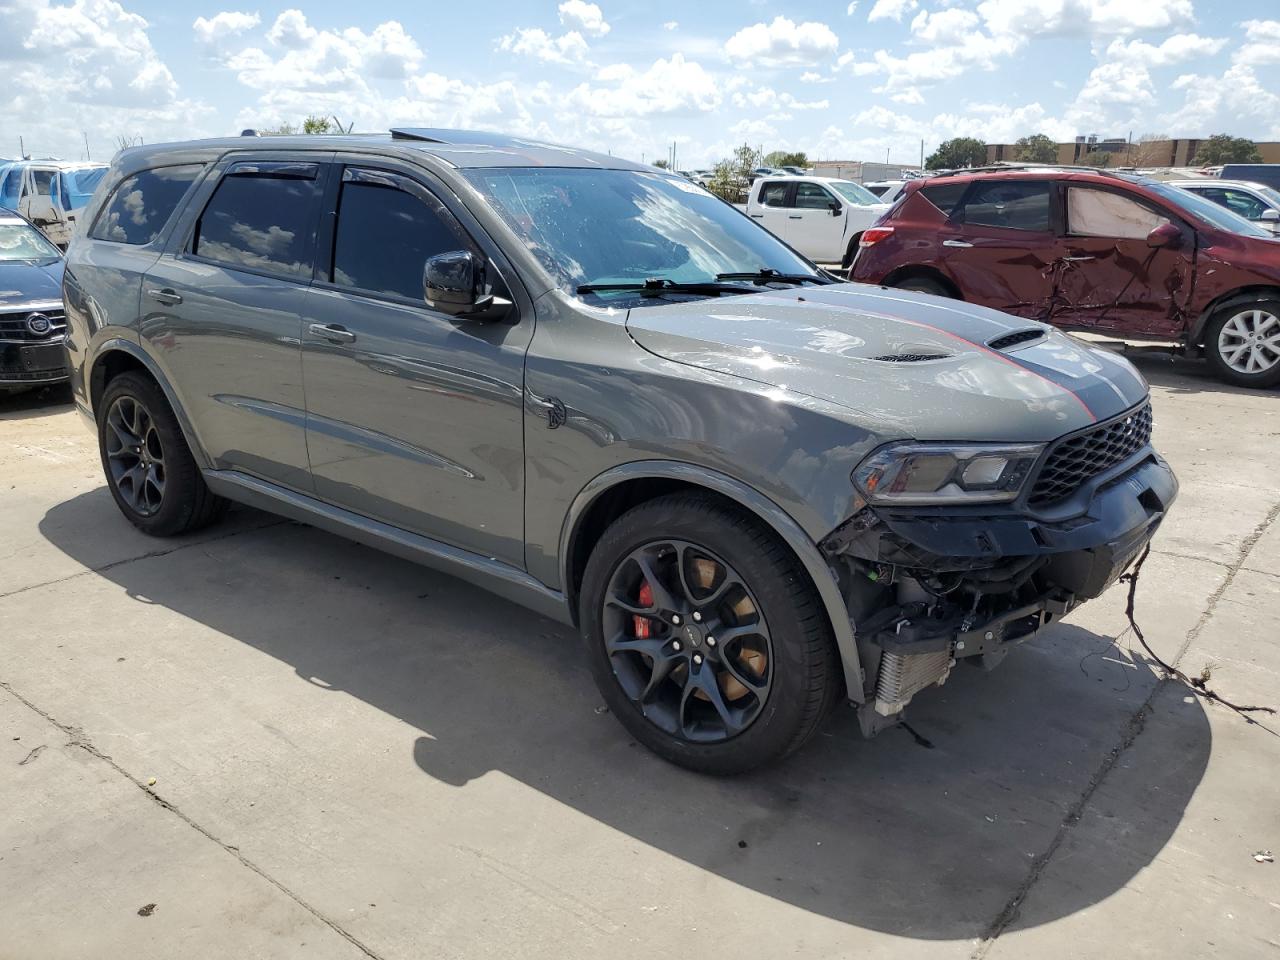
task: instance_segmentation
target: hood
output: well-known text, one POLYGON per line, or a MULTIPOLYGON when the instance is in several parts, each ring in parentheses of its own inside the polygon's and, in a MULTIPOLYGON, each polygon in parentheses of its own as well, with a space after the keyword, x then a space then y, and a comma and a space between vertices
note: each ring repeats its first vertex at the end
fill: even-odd
POLYGON ((1141 401, 1148 393, 1145 381, 1127 361, 1106 350, 1095 349, 1045 325, 956 301, 859 284, 838 284, 632 309, 626 324, 631 335, 643 349, 670 360, 739 377, 839 404, 858 414, 862 424, 892 439, 1044 442, 1115 415, 1141 401))
POLYGON ((0 262, 0 308, 18 307, 37 302, 62 301, 61 287, 64 265, 62 260, 44 264, 18 261, 14 262, 0 262))

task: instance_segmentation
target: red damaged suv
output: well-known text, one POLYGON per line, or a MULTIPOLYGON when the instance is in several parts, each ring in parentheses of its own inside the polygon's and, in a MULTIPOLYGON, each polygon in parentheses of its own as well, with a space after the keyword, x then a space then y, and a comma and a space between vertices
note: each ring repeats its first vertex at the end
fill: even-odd
POLYGON ((1203 352, 1221 379, 1244 386, 1269 387, 1280 383, 1280 239, 1199 196, 1138 176, 1049 168, 949 173, 908 183, 903 196, 881 220, 863 233, 850 279, 955 298, 1071 329, 1092 330, 1125 339, 1173 340, 1203 352))

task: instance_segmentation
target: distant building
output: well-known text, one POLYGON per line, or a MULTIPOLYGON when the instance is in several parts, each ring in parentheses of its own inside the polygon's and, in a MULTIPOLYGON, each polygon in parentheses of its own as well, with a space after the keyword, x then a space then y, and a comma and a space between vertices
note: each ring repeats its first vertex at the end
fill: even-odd
MULTIPOLYGON (((1134 141, 1131 145, 1125 137, 1102 138, 1094 134, 1078 136, 1072 141, 1057 144, 1057 157, 1055 162, 1061 164, 1081 164, 1091 154, 1104 153, 1110 155, 1109 167, 1129 166, 1152 167, 1190 167, 1196 165, 1196 153, 1204 139, 1169 139, 1134 141)), ((987 162, 1015 161, 1017 157, 1017 144, 987 144, 987 162)), ((1280 142, 1257 142, 1257 147, 1264 163, 1280 163, 1280 142)))
POLYGON ((817 161, 810 164, 815 176, 826 177, 849 180, 860 183, 902 179, 920 174, 920 167, 913 165, 891 164, 876 162, 850 161, 817 161))

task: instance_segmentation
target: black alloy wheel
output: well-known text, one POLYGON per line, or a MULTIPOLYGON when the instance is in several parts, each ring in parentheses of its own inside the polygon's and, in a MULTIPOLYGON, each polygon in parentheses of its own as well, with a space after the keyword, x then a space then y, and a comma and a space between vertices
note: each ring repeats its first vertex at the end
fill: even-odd
POLYGON ((759 715, 770 693, 772 653, 771 634, 755 597, 735 568, 705 548, 683 540, 666 539, 650 542, 630 552, 612 576, 602 611, 605 646, 619 683, 647 720, 667 733, 692 742, 717 743, 742 733, 759 715))
POLYGON ((166 475, 163 445, 156 427, 155 419, 142 402, 135 397, 125 395, 117 398, 111 405, 106 415, 107 429, 104 446, 110 477, 115 488, 139 517, 151 517, 159 511, 163 503, 166 475))

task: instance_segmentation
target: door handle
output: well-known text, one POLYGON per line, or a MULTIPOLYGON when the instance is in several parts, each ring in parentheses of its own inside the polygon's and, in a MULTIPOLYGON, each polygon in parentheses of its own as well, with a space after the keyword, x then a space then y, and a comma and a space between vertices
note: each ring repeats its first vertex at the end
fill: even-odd
POLYGON ((163 304, 170 305, 182 304, 184 298, 171 288, 164 288, 162 289, 151 289, 147 291, 149 297, 163 304))
POLYGON ((764 214, 751 214, 749 215, 753 218, 762 219, 764 218, 764 214))
POLYGON ((790 215, 789 214, 788 219, 796 220, 803 219, 802 215, 790 215))
POLYGON ((1096 259, 1096 257, 1091 255, 1084 255, 1080 256, 1071 256, 1063 257, 1063 260, 1069 262, 1078 262, 1091 261, 1096 259))
POLYGON ((946 247, 959 248, 971 248, 973 244, 965 241, 950 239, 943 241, 942 245, 946 247))
POLYGON ((309 332, 313 335, 324 339, 336 344, 351 343, 356 340, 356 334, 337 324, 326 325, 317 323, 309 324, 309 332))

